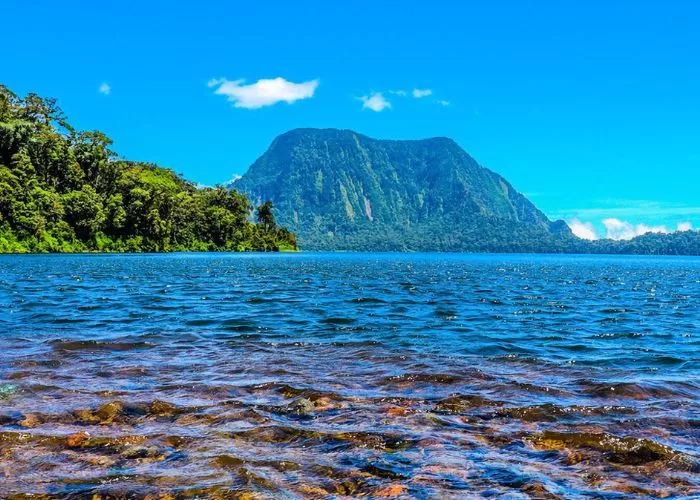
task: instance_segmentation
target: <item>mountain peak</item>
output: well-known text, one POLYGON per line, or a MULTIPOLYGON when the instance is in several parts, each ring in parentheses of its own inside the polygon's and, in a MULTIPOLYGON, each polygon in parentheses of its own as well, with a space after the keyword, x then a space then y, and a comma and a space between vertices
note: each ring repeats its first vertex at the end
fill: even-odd
POLYGON ((301 127, 303 128, 295 128, 281 134, 273 141, 273 144, 279 140, 290 140, 307 138, 311 138, 325 140, 352 140, 356 138, 369 141, 384 142, 425 143, 432 143, 459 147, 457 143, 452 139, 445 136, 441 136, 418 139, 381 139, 373 138, 359 132, 349 129, 301 127))

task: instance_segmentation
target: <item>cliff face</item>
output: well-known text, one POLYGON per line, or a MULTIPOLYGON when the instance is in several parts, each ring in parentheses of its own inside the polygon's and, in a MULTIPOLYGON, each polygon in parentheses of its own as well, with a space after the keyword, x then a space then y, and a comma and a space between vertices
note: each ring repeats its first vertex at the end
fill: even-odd
MULTIPOLYGON (((274 202, 279 222, 297 233, 301 248, 309 250, 429 250, 458 251, 497 250, 503 245, 521 245, 531 238, 563 238, 571 236, 567 226, 553 223, 501 176, 481 166, 451 139, 439 138, 411 141, 376 140, 348 130, 322 129, 296 129, 277 137, 268 149, 233 186, 247 193, 254 203, 269 199, 274 202)), ((516 250, 527 251, 525 246, 516 250)))

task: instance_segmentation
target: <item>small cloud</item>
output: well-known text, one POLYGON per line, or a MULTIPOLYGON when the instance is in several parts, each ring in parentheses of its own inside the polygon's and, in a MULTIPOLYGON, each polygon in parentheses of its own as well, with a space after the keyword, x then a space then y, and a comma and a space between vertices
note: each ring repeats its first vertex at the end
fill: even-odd
POLYGON ((403 90, 391 90, 387 93, 391 94, 404 97, 405 96, 408 94, 407 91, 403 90))
POLYGON ((690 222, 679 222, 677 225, 677 231, 681 232, 690 231, 693 229, 692 223, 690 222))
POLYGON ((419 89, 415 88, 417 89, 413 89, 412 94, 414 98, 421 98, 429 96, 433 93, 431 89, 419 89))
POLYGON ((443 107, 446 107, 451 105, 451 102, 447 100, 442 99, 437 101, 438 104, 443 107))
POLYGON ((228 101, 233 103, 235 108, 255 109, 273 105, 279 102, 292 103, 296 101, 313 97, 320 82, 316 79, 300 83, 291 82, 281 77, 271 79, 261 79, 254 83, 245 85, 243 80, 230 81, 224 78, 212 79, 207 83, 210 88, 217 87, 214 94, 227 96, 228 101))
POLYGON ((98 92, 106 96, 111 94, 111 86, 104 82, 98 87, 98 92))
POLYGON ((363 103, 363 109, 369 109, 376 112, 380 112, 387 108, 391 108, 391 103, 385 99, 381 92, 375 92, 368 96, 363 96, 359 98, 363 103))
POLYGON ((207 86, 210 88, 220 85, 226 81, 226 79, 224 78, 212 78, 207 82, 207 86))
POLYGON ((598 237, 592 223, 588 222, 583 222, 576 218, 575 218, 567 222, 572 231, 574 235, 580 238, 588 240, 597 240, 598 237))

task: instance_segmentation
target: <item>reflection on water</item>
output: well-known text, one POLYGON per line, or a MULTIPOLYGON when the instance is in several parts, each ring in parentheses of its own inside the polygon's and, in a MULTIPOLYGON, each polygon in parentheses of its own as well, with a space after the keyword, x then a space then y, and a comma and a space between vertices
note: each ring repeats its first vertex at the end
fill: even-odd
POLYGON ((261 497, 343 495, 445 497, 480 495, 550 498, 591 494, 700 495, 700 341, 700 259, 421 255, 183 255, 159 256, 50 256, 0 257, 0 482, 4 494, 148 496, 261 497))

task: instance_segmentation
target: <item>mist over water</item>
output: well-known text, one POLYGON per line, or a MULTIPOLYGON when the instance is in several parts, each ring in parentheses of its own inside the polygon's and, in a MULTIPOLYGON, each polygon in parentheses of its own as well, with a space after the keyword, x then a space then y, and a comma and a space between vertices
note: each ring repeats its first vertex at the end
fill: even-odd
POLYGON ((243 491, 264 497, 342 495, 463 497, 467 495, 571 496, 597 494, 700 496, 700 258, 419 254, 310 254, 205 254, 0 256, 0 486, 2 494, 43 493, 64 496, 174 494, 184 496, 223 496, 243 491))

